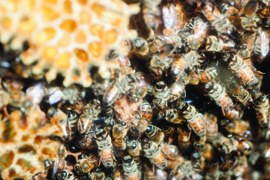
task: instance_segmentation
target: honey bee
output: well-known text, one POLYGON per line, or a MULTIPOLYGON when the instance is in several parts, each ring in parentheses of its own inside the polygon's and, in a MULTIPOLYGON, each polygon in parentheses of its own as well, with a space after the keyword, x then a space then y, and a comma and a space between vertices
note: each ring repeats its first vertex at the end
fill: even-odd
POLYGON ((242 137, 248 137, 252 134, 251 133, 249 130, 249 123, 245 121, 241 120, 236 120, 232 121, 225 121, 225 124, 223 120, 221 123, 224 127, 225 127, 226 131, 235 135, 242 137))
POLYGON ((179 111, 177 109, 173 108, 168 110, 167 110, 165 114, 165 119, 170 122, 174 124, 179 124, 184 120, 182 116, 181 116, 179 111))
POLYGON ((205 71, 200 74, 200 80, 202 83, 206 83, 215 79, 216 78, 218 74, 217 73, 217 69, 214 67, 208 67, 205 71))
POLYGON ((114 146, 119 149, 122 150, 126 149, 126 135, 128 131, 128 127, 126 123, 125 122, 121 122, 121 123, 114 124, 112 131, 112 133, 113 141, 112 141, 114 146))
POLYGON ((133 179, 138 180, 140 179, 138 171, 138 168, 136 163, 133 158, 129 155, 123 158, 123 166, 124 174, 127 180, 129 180, 133 179))
POLYGON ((268 100, 267 96, 262 94, 259 98, 258 97, 255 103, 254 102, 254 106, 256 113, 257 119, 261 127, 263 127, 263 128, 268 126, 269 122, 269 98, 268 100))
POLYGON ((156 126, 152 125, 149 125, 146 130, 145 133, 146 134, 148 138, 157 143, 161 143, 164 139, 165 136, 162 130, 156 126))
MULTIPOLYGON (((155 76, 156 79, 160 79, 162 76, 164 71, 165 73, 167 72, 172 62, 172 58, 168 57, 162 58, 160 55, 154 54, 150 62, 149 68, 150 72, 152 72, 155 76)), ((168 74, 164 74, 166 75, 168 74)))
POLYGON ((202 115, 203 114, 198 113, 195 107, 191 105, 186 103, 183 107, 182 110, 182 115, 187 121, 189 125, 198 136, 205 136, 206 134, 206 123, 202 115))
POLYGON ((155 86, 154 97, 155 97, 153 101, 153 103, 154 105, 162 110, 163 110, 167 108, 167 100, 169 96, 169 92, 167 84, 163 81, 158 81, 160 82, 157 82, 155 86))
POLYGON ((116 119, 121 122, 125 122, 129 127, 137 123, 138 119, 140 119, 142 115, 141 114, 141 108, 142 100, 141 98, 138 102, 134 101, 130 101, 128 94, 124 96, 116 101, 113 107, 116 119))
POLYGON ((89 131, 92 126, 92 121, 96 119, 98 119, 98 115, 101 111, 101 106, 99 101, 95 99, 85 106, 85 107, 82 114, 81 115, 77 124, 77 128, 80 134, 83 134, 89 132, 89 131))
POLYGON ((81 148, 86 149, 94 149, 92 148, 96 147, 95 141, 94 138, 94 134, 91 132, 89 132, 85 134, 82 134, 79 136, 78 143, 81 148))
POLYGON ((64 168, 64 169, 57 173, 57 180, 76 180, 77 179, 74 175, 72 171, 67 168, 64 168))
POLYGON ((128 140, 127 143, 127 150, 130 155, 135 156, 140 156, 142 148, 141 144, 142 143, 137 140, 128 140))
POLYGON ((168 102, 172 102, 177 100, 179 98, 183 98, 181 99, 185 98, 186 95, 185 88, 184 86, 178 83, 174 83, 169 89, 168 102))
POLYGON ((268 143, 270 140, 270 120, 269 122, 266 129, 263 129, 261 133, 261 135, 268 143))
POLYGON ((204 40, 208 30, 208 24, 204 22, 201 18, 197 17, 193 19, 193 28, 194 34, 191 35, 187 37, 186 42, 188 43, 188 47, 192 49, 192 50, 196 50, 201 47, 201 46, 204 42, 204 40))
POLYGON ((138 121, 138 123, 135 127, 131 128, 131 131, 133 132, 135 131, 139 133, 137 134, 142 134, 147 129, 148 125, 151 120, 153 115, 152 108, 149 102, 144 100, 143 101, 141 107, 142 116, 141 117, 138 121))
POLYGON ((96 156, 92 155, 91 154, 87 156, 86 154, 81 154, 80 157, 84 157, 78 160, 76 166, 75 164, 74 169, 78 174, 83 175, 81 174, 86 173, 97 167, 98 167, 98 160, 96 156))
POLYGON ((240 22, 241 26, 245 31, 254 32, 255 32, 255 28, 257 27, 257 24, 259 20, 257 16, 247 17, 249 16, 240 16, 239 19, 240 17, 240 22))
POLYGON ((186 73, 184 72, 188 67, 188 63, 186 59, 182 56, 178 57, 177 57, 172 64, 171 68, 171 72, 172 76, 176 79, 176 82, 179 82, 182 78, 183 80, 182 76, 186 73))
POLYGON ((215 36, 209 36, 206 41, 206 51, 215 52, 222 52, 233 51, 235 47, 236 46, 234 41, 230 40, 225 41, 220 38, 219 38, 215 36))
POLYGON ((105 180, 105 174, 102 170, 101 168, 96 168, 93 172, 89 171, 91 172, 88 172, 88 177, 89 179, 98 180, 105 180))
POLYGON ((188 149, 186 148, 190 147, 191 143, 191 139, 190 139, 192 131, 186 126, 181 126, 181 127, 177 129, 178 135, 178 144, 181 149, 188 149))
POLYGON ((168 165, 168 163, 165 157, 161 151, 161 150, 160 146, 156 143, 152 141, 150 141, 146 139, 144 139, 143 142, 143 150, 145 157, 146 157, 154 164, 159 168, 162 169, 166 168, 168 165))
POLYGON ((231 34, 234 29, 235 29, 233 25, 231 23, 228 18, 228 15, 224 14, 221 14, 219 10, 211 3, 210 2, 206 2, 202 8, 202 12, 206 18, 210 21, 212 26, 216 29, 218 33, 223 34, 231 34))
POLYGON ((219 84, 217 83, 209 82, 205 85, 205 89, 208 91, 208 95, 216 102, 216 104, 222 108, 223 113, 224 115, 224 110, 229 110, 233 108, 233 102, 229 96, 227 95, 226 90, 226 89, 219 84))
POLYGON ((219 151, 225 154, 230 154, 232 152, 237 150, 237 146, 238 144, 234 138, 227 138, 225 137, 221 134, 220 133, 216 139, 213 144, 214 144, 215 147, 219 149, 219 151))
POLYGON ((113 180, 114 179, 115 180, 125 180, 124 176, 121 169, 119 168, 118 167, 115 171, 113 180))
POLYGON ((263 156, 266 161, 269 161, 270 159, 270 147, 269 143, 267 143, 265 149, 263 153, 263 156))
POLYGON ((130 49, 135 53, 141 55, 139 56, 144 56, 148 55, 149 52, 149 50, 150 52, 148 43, 145 39, 141 38, 137 38, 130 43, 132 47, 130 49))
POLYGON ((185 161, 185 162, 180 164, 175 168, 172 170, 169 177, 171 177, 169 178, 173 180, 184 179, 186 177, 188 177, 193 174, 194 170, 193 169, 192 162, 190 161, 185 161))
POLYGON ((239 56, 235 55, 232 60, 229 64, 230 69, 236 73, 236 74, 241 80, 244 84, 244 85, 253 86, 259 82, 256 81, 258 81, 255 75, 253 69, 252 71, 252 66, 249 64, 239 56))
POLYGON ((218 131, 217 116, 214 115, 209 113, 204 113, 204 118, 206 121, 206 134, 207 140, 211 142, 215 140, 216 139, 218 135, 218 131))
POLYGON ((176 146, 168 144, 162 144, 161 149, 161 150, 163 154, 167 160, 168 163, 167 167, 168 169, 172 169, 176 167, 179 162, 178 161, 178 148, 176 146))
POLYGON ((231 95, 235 98, 241 103, 245 106, 247 106, 249 104, 253 103, 253 100, 250 93, 245 89, 244 88, 244 87, 236 83, 233 83, 233 81, 229 81, 231 82, 229 86, 229 91, 228 91, 230 95, 231 95))
POLYGON ((70 111, 69 110, 68 115, 66 122, 64 134, 64 137, 63 137, 65 141, 70 141, 75 137, 75 133, 77 129, 77 124, 79 117, 76 112, 70 111))
POLYGON ((241 139, 235 138, 237 143, 236 142, 237 146, 237 149, 246 155, 252 154, 251 153, 253 150, 253 145, 250 141, 244 140, 244 141, 241 139))
MULTIPOLYGON (((112 147, 112 143, 111 138, 107 132, 102 129, 100 129, 96 134, 97 137, 96 142, 99 150, 100 160, 106 168, 109 168, 114 166, 114 162, 115 158, 113 154, 112 147)), ((100 162, 99 163, 100 165, 100 162)))

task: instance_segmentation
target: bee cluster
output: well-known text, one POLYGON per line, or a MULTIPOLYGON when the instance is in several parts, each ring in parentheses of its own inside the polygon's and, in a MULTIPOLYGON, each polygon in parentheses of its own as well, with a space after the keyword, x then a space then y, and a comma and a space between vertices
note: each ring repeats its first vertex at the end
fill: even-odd
MULTIPOLYGON (((270 114, 268 94, 270 74, 267 56, 269 52, 270 2, 261 0, 184 1, 143 0, 140 13, 131 17, 130 26, 138 31, 139 38, 125 40, 124 44, 129 51, 129 55, 121 55, 112 50, 107 56, 107 61, 118 61, 120 68, 111 68, 110 79, 103 78, 99 73, 99 67, 92 66, 90 73, 94 83, 87 89, 77 84, 66 87, 62 86, 64 80, 60 76, 50 83, 43 80, 36 81, 20 77, 16 72, 21 65, 16 53, 2 51, 3 58, 8 60, 2 62, 1 80, 0 97, 1 119, 6 125, 0 131, 7 140, 13 133, 7 124, 11 121, 10 114, 18 110, 21 114, 20 126, 27 126, 26 119, 31 117, 33 108, 42 110, 45 119, 59 128, 46 135, 53 141, 57 141, 59 145, 55 152, 56 160, 43 159, 44 170, 34 174, 31 178, 36 180, 49 179, 61 180, 84 179, 102 180, 109 179, 270 179, 270 114)), ((0 160, 1 172, 10 167, 0 160)), ((39 122, 39 126, 44 126, 45 122, 39 122)), ((9 173, 11 179, 17 176, 9 173)))

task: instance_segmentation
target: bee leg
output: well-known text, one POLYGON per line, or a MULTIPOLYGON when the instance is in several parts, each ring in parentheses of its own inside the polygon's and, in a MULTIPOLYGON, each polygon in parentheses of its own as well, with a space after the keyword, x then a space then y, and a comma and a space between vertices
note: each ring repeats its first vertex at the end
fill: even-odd
POLYGON ((222 109, 223 116, 225 116, 225 112, 223 108, 222 109))
POLYGON ((6 105, 3 109, 3 110, 4 115, 3 122, 6 122, 9 118, 9 114, 7 110, 7 109, 6 105))

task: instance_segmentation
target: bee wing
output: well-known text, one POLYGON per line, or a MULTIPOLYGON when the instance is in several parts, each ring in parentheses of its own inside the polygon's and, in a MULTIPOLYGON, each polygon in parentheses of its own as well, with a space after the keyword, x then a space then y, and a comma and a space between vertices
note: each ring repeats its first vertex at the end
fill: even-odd
POLYGON ((269 38, 266 33, 265 31, 262 31, 259 38, 261 51, 262 56, 266 56, 268 54, 269 50, 269 38))
POLYGON ((169 29, 173 28, 173 26, 175 26, 177 18, 176 9, 175 11, 175 7, 172 3, 168 8, 168 6, 164 6, 162 10, 163 16, 163 18, 164 26, 169 29))

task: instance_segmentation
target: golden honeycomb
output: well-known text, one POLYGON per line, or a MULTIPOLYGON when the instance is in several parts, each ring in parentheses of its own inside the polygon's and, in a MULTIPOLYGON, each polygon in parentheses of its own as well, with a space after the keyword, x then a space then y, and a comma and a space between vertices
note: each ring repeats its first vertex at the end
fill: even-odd
POLYGON ((89 87, 92 82, 88 72, 90 65, 102 65, 99 70, 101 75, 108 78, 110 74, 109 68, 118 67, 118 62, 106 63, 105 58, 107 54, 110 50, 115 50, 121 54, 126 54, 125 50, 122 46, 122 41, 128 38, 136 37, 136 32, 128 30, 129 17, 140 10, 137 5, 128 5, 120 0, 90 0, 30 0, 4 0, 0 2, 0 38, 2 43, 11 43, 10 48, 14 50, 21 50, 24 41, 29 42, 29 49, 21 54, 21 60, 26 66, 34 65, 31 70, 33 75, 42 77, 46 67, 49 70, 44 75, 48 81, 54 80, 59 72, 65 76, 64 85, 69 86, 75 82, 81 84, 85 87, 89 87))

